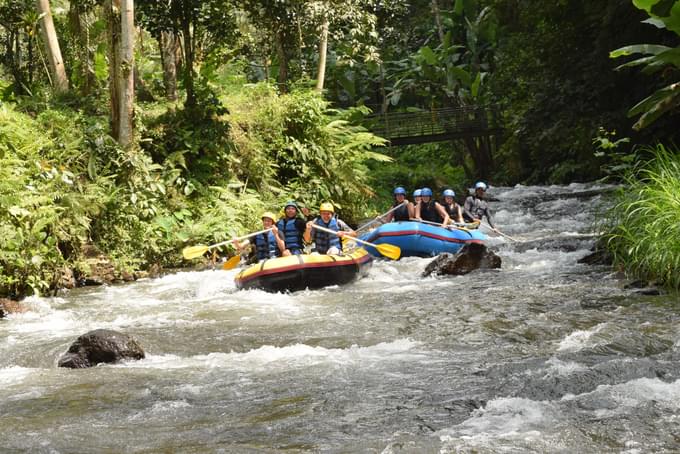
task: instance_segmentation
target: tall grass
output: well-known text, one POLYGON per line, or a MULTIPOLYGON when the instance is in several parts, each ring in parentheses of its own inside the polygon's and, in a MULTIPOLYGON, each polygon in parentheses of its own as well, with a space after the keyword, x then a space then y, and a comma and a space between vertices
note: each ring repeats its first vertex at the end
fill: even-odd
POLYGON ((660 144, 649 150, 653 158, 641 163, 630 171, 625 178, 625 185, 619 194, 617 202, 606 217, 605 238, 608 249, 613 253, 615 263, 629 274, 635 277, 658 282, 670 288, 680 289, 680 151, 670 150, 660 144))

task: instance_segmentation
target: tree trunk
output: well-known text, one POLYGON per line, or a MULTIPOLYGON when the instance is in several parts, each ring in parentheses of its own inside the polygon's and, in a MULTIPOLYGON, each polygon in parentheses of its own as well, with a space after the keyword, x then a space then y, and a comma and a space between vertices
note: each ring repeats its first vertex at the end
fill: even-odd
POLYGON ((36 0, 37 13, 43 17, 40 21, 41 31, 45 45, 46 54, 49 62, 55 92, 59 93, 68 91, 69 85, 65 70, 63 61, 51 13, 49 0, 36 0))
POLYGON ((445 41, 445 36, 444 29, 442 23, 441 15, 437 0, 432 0, 431 5, 432 11, 435 17, 435 21, 440 41, 443 45, 445 41))
POLYGON ((177 91, 177 70, 175 57, 176 53, 176 41, 174 33, 170 32, 161 32, 159 40, 160 52, 163 69, 163 75, 166 97, 169 101, 176 101, 178 96, 177 91))
POLYGON ((287 84, 288 66, 288 62, 287 57, 284 46, 284 39, 282 31, 278 30, 276 34, 276 46, 279 62, 278 83, 279 89, 281 93, 286 93, 287 89, 286 82, 287 84))
POLYGON ((182 31, 184 42, 184 54, 185 58, 184 79, 185 87, 187 94, 185 105, 188 107, 192 107, 196 105, 196 102, 194 86, 194 76, 193 72, 194 66, 194 45, 191 33, 192 14, 190 2, 186 1, 185 0, 182 23, 182 31))
POLYGON ((321 30, 319 46, 319 58, 318 65, 316 90, 323 91, 324 86, 326 65, 327 53, 328 36, 329 28, 329 21, 327 17, 324 17, 324 19, 321 30))
POLYGON ((120 119, 120 106, 121 102, 119 97, 121 91, 120 87, 121 79, 120 74, 121 68, 120 55, 119 51, 121 38, 120 18, 119 14, 120 8, 120 0, 108 0, 106 6, 109 30, 109 84, 110 106, 110 120, 112 135, 117 141, 119 137, 120 119))
POLYGON ((134 0, 120 0, 121 6, 121 36, 120 59, 121 69, 120 74, 121 80, 119 86, 120 111, 119 118, 120 123, 118 140, 121 145, 125 147, 129 146, 133 140, 134 85, 134 54, 135 36, 136 30, 134 24, 134 0))

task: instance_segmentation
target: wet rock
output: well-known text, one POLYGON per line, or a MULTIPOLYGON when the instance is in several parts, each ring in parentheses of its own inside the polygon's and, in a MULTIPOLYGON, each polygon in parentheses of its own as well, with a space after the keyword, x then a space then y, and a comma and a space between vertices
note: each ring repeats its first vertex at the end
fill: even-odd
POLYGON ((97 329, 80 336, 70 347, 68 351, 59 359, 58 366, 69 368, 85 368, 94 366, 100 363, 114 363, 122 360, 131 359, 137 360, 146 357, 142 348, 134 339, 127 335, 116 331, 104 329, 97 329))
POLYGON ((9 314, 14 313, 22 313, 27 311, 26 307, 21 304, 20 302, 4 298, 0 298, 0 318, 2 318, 9 314))
POLYGON ((604 249, 600 248, 595 248, 593 252, 578 260, 578 263, 590 265, 606 265, 610 266, 613 265, 613 257, 610 252, 604 249))
POLYGON ((432 274, 439 275, 463 275, 468 273, 477 269, 495 269, 501 267, 501 258, 484 246, 479 244, 466 244, 457 254, 444 253, 439 255, 431 262, 427 266, 423 274, 423 278, 432 274))
POLYGON ((65 266, 63 267, 59 276, 58 281, 55 288, 61 288, 72 289, 77 286, 77 281, 75 277, 74 271, 70 268, 65 266))

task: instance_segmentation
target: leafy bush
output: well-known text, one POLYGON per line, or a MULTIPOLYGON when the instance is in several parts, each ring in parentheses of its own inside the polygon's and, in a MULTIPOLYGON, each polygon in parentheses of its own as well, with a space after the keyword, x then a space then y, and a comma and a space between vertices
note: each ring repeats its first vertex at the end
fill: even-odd
POLYGON ((49 111, 42 114, 35 120, 4 105, 0 109, 0 294, 16 294, 28 291, 41 292, 49 289, 57 278, 64 263, 76 256, 79 249, 88 239, 92 218, 100 214, 106 201, 112 196, 110 180, 104 179, 92 181, 82 177, 87 160, 79 147, 82 141, 75 123, 77 115, 70 119, 65 115, 49 111))
POLYGON ((235 148, 231 160, 233 173, 263 194, 270 194, 280 202, 287 198, 293 198, 315 208, 321 201, 331 201, 343 210, 343 217, 350 220, 362 217, 373 194, 367 163, 371 161, 390 161, 387 156, 374 152, 373 148, 384 144, 384 140, 348 120, 366 112, 332 110, 320 94, 312 90, 297 90, 281 96, 268 84, 261 83, 244 87, 239 93, 231 93, 225 104, 230 106, 231 132, 235 148))
POLYGON ((613 254, 615 263, 632 275, 645 279, 658 281, 672 288, 680 289, 680 199, 680 153, 676 150, 668 150, 662 144, 648 151, 653 153, 653 159, 639 164, 629 172, 625 179, 625 187, 619 192, 617 202, 608 214, 605 225, 606 231, 604 236, 607 245, 613 254))

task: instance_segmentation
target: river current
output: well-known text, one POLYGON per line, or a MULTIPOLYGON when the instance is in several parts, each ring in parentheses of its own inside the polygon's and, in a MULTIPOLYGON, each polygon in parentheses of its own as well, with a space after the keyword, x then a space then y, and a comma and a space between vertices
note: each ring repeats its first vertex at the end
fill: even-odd
POLYGON ((680 338, 677 295, 645 295, 607 267, 578 264, 594 244, 594 220, 607 199, 597 192, 606 186, 574 184, 568 186, 491 188, 497 227, 518 241, 491 236, 487 244, 504 260, 500 270, 479 271, 460 277, 419 277, 430 259, 406 258, 397 262, 375 261, 368 277, 347 286, 285 294, 235 290, 232 271, 183 272, 124 285, 75 290, 53 298, 29 298, 23 302, 31 310, 0 321, 0 453, 311 452, 440 453, 457 452, 611 452, 634 453, 680 451, 680 338), (148 354, 143 360, 79 370, 56 368, 57 361, 79 335, 96 328, 111 328, 135 337, 148 354))

